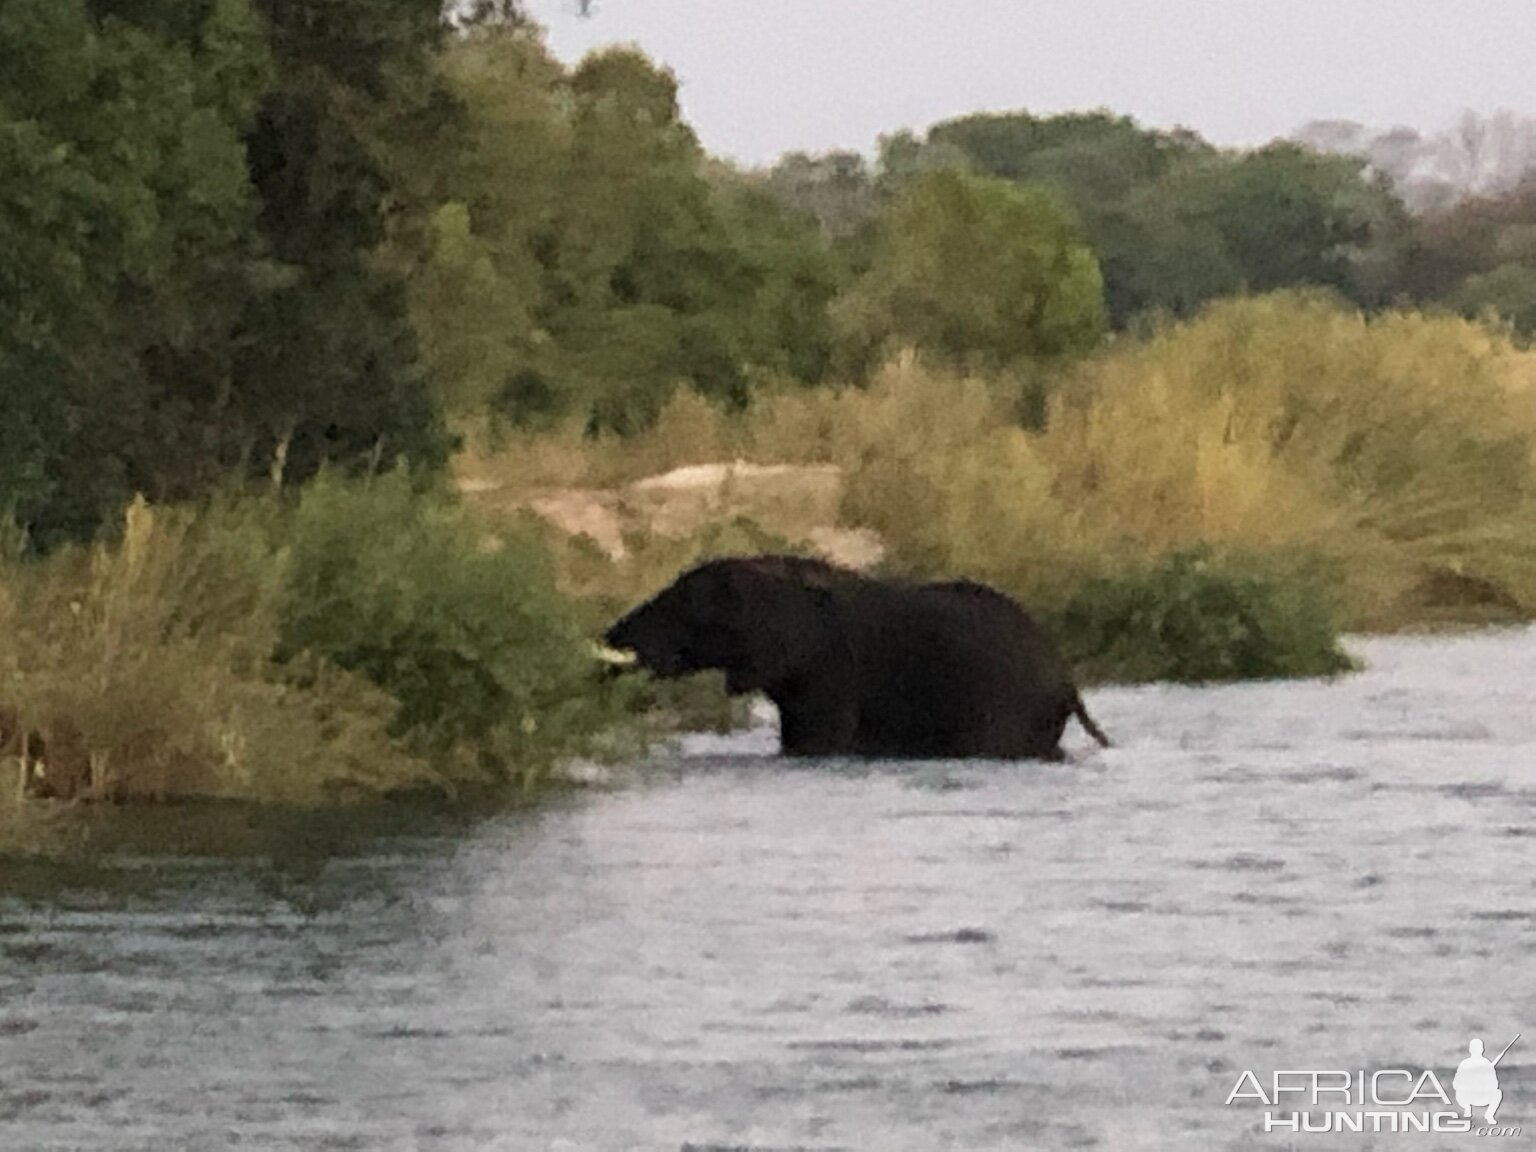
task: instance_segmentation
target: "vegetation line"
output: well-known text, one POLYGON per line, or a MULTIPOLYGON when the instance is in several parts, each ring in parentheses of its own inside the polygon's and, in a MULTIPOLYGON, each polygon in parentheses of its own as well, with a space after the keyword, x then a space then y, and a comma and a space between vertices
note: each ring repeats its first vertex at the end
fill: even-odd
POLYGON ((730 722, 718 683, 663 688, 601 677, 585 646, 604 621, 702 555, 771 549, 837 551, 895 572, 980 578, 1016 595, 1053 624, 1090 678, 1206 680, 1341 672, 1340 631, 1527 620, 1536 598, 1536 183, 1436 184, 1429 151, 1340 130, 1239 152, 1107 114, 984 113, 884 139, 878 157, 788 155, 770 171, 739 171, 707 155, 680 114, 675 77, 632 49, 604 50, 567 69, 515 4, 475 4, 448 22, 436 0, 9 1, 0 12, 0 760, 18 772, 7 802, 212 797, 320 805, 393 795, 518 799, 560 778, 559 764, 629 755, 667 725, 730 722), (646 477, 735 459, 765 467, 689 493, 646 477))

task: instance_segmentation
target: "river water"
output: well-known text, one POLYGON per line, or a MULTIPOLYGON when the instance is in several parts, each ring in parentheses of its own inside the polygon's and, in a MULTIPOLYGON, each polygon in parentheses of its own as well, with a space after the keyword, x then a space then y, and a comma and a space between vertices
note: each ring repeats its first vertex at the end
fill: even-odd
POLYGON ((1088 703, 1118 746, 1100 752, 1074 730, 1072 764, 789 763, 772 757, 772 729, 689 741, 651 763, 641 783, 474 825, 357 830, 340 840, 300 828, 279 848, 170 856, 127 845, 66 864, 5 865, 0 881, 0 1149, 269 1149, 752 1150, 1466 1148, 1474 1135, 1266 1135, 1258 1101, 1225 1102, 1245 1069, 1267 1087, 1272 1069, 1433 1069, 1446 1088, 1474 1035, 1494 1054, 1520 1030, 1526 1034, 1500 1063, 1504 1125, 1536 1129, 1536 631, 1358 642, 1370 670, 1336 682, 1096 690, 1088 703))

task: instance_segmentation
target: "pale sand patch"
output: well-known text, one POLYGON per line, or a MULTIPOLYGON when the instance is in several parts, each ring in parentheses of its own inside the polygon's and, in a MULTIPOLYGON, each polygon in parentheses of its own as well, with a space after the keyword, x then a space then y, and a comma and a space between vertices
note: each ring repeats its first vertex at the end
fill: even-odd
POLYGON ((614 489, 559 488, 519 494, 506 493, 492 480, 463 478, 458 489, 483 505, 529 509, 565 534, 587 537, 612 560, 622 560, 629 554, 624 542, 626 531, 681 539, 711 526, 745 518, 769 532, 809 548, 833 562, 861 570, 874 566, 885 554, 879 535, 869 529, 843 527, 837 523, 843 488, 841 472, 836 465, 754 464, 738 460, 685 466, 614 489))
POLYGON ((566 534, 587 537, 612 559, 621 559, 628 555, 623 539, 624 526, 616 494, 602 490, 562 489, 532 497, 527 504, 531 510, 566 534))
POLYGON ((885 554, 885 547, 879 534, 868 528, 817 527, 809 532, 809 542, 817 553, 835 564, 856 570, 868 570, 880 563, 885 554))

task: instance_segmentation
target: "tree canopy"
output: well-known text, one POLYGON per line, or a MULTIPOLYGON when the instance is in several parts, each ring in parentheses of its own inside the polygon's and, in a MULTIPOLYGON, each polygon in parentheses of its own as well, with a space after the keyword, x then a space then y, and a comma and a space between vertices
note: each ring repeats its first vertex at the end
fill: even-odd
POLYGON ((913 178, 900 192, 880 223, 872 265, 840 304, 845 330, 866 359, 895 343, 908 343, 958 363, 1007 366, 1029 357, 1054 357, 1087 349, 1096 342, 1103 329, 1102 284, 1097 262, 1068 213, 1046 191, 939 169, 913 178))
POLYGON ((1513 173, 1528 134, 1512 121, 1465 126, 1454 147, 1316 126, 1309 141, 1224 152, 1188 131, 1154 131, 1113 113, 985 113, 883 137, 878 156, 790 154, 768 172, 740 171, 709 157, 681 113, 676 77, 632 48, 605 49, 570 67, 551 56, 538 29, 512 0, 441 7, 437 0, 6 0, 0 7, 0 503, 43 545, 96 532, 137 491, 156 501, 195 498, 228 482, 299 483, 326 463, 357 471, 401 462, 427 476, 447 458, 453 421, 490 416, 523 424, 579 419, 594 437, 643 429, 680 386, 739 409, 765 384, 861 377, 884 350, 907 343, 961 364, 997 367, 1078 354, 1145 314, 1188 315, 1224 295, 1321 285, 1369 309, 1408 299, 1536 331, 1536 196, 1513 173), (1430 169, 1464 175, 1455 198, 1415 194, 1415 216, 1398 193, 1430 169))

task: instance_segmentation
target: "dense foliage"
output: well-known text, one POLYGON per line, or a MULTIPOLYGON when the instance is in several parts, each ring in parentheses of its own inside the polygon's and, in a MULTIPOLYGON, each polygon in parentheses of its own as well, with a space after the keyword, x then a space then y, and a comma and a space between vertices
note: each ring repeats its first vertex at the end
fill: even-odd
MULTIPOLYGON (((1422 195, 1426 155, 1450 171, 1449 148, 1314 126, 1311 147, 1281 142, 1252 152, 1221 152, 1190 132, 1156 132, 1109 113, 974 115, 886 138, 874 163, 854 154, 791 155, 769 173, 741 173, 708 159, 680 113, 676 78, 632 49, 605 50, 568 69, 550 56, 537 29, 509 2, 458 6, 451 21, 436 0, 135 0, 8 0, 0 9, 0 375, 0 498, 43 548, 110 526, 134 492, 162 502, 199 496, 232 477, 301 482, 324 464, 375 472, 400 460, 428 472, 446 459, 448 424, 482 416, 533 428, 578 418, 594 437, 646 428, 679 385, 738 411, 767 385, 865 377, 888 351, 908 345, 963 367, 1010 370, 1091 349, 1102 330, 1150 316, 1188 316, 1218 296, 1323 286, 1369 309, 1409 299, 1499 320, 1526 334, 1536 325, 1536 199, 1516 179, 1465 176, 1466 196, 1422 195), (1393 172, 1424 213, 1411 216, 1384 173, 1393 172)), ((1515 130, 1501 119, 1480 127, 1479 157, 1515 130)))
POLYGON ((198 495, 230 473, 308 475, 325 459, 347 464, 398 456, 425 463, 441 460, 445 444, 418 367, 401 284, 370 260, 397 188, 400 159, 432 125, 444 96, 431 77, 437 13, 419 2, 359 5, 345 13, 323 3, 256 5, 243 0, 92 5, 80 0, 15 0, 0 7, 0 242, 7 255, 0 277, 0 497, 44 544, 90 533, 137 491, 159 501, 198 495))
POLYGON ((1271 573, 1216 558, 1203 549, 1169 554, 1155 564, 1089 580, 1074 592, 1055 622, 1065 649, 1081 674, 1094 680, 1201 682, 1332 675, 1353 668, 1352 660, 1338 648, 1338 617, 1328 584, 1315 576, 1294 572, 1271 573))
POLYGON ((287 794, 525 780, 621 718, 622 700, 592 681, 579 641, 597 620, 700 549, 763 546, 757 527, 630 548, 643 576, 599 556, 551 572, 543 541, 461 509, 442 491, 458 433, 483 436, 513 472, 564 459, 558 484, 731 455, 837 464, 846 519, 882 534, 893 568, 987 578, 1056 614, 1094 667, 1136 676, 1268 675, 1330 670, 1333 621, 1292 559, 1323 557, 1349 626, 1536 612, 1536 461, 1529 340, 1536 331, 1536 130, 1508 119, 1465 122, 1453 140, 1319 124, 1295 141, 1235 152, 1106 113, 986 113, 884 138, 878 154, 789 155, 770 171, 742 172, 709 157, 681 114, 677 78, 631 48, 561 64, 513 0, 0 0, 0 630, 0 712, 22 708, 78 755, 95 790, 287 794))
POLYGON ((45 793, 66 799, 225 795, 296 803, 422 789, 459 796, 503 794, 541 781, 560 758, 600 752, 623 734, 628 686, 608 683, 590 657, 577 608, 558 592, 539 536, 526 527, 487 543, 458 505, 417 493, 403 472, 358 481, 319 475, 294 506, 273 500, 218 501, 199 513, 131 504, 117 543, 62 548, 44 563, 0 565, 0 622, 9 641, 0 664, 0 711, 35 732, 46 749, 45 793))
POLYGON ((283 664, 300 655, 318 656, 381 687, 399 704, 391 729, 425 760, 454 766, 454 776, 502 782, 539 765, 543 752, 577 745, 582 734, 596 728, 596 672, 571 609, 556 592, 550 567, 536 537, 521 532, 484 547, 461 510, 446 502, 415 497, 404 476, 390 475, 361 488, 327 480, 310 485, 287 523, 276 657, 283 664))

